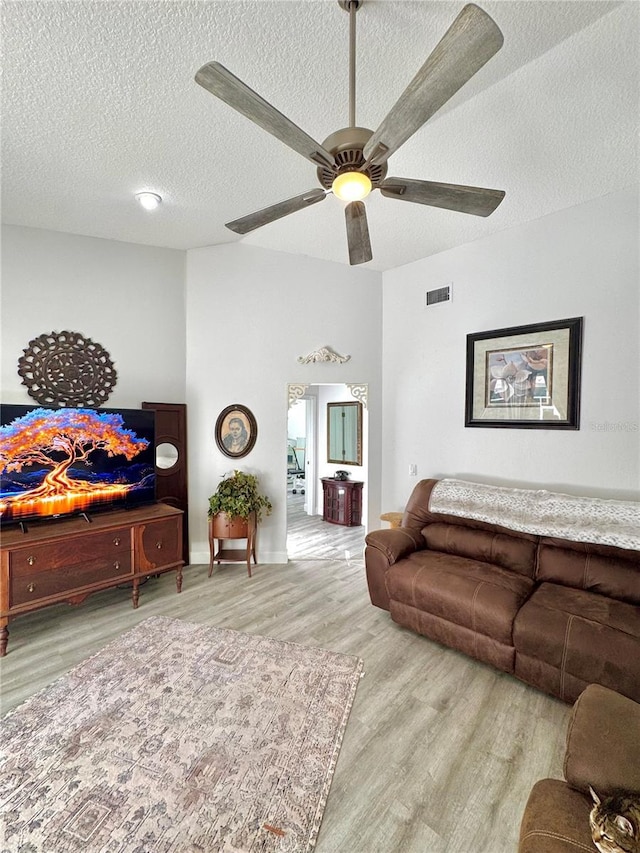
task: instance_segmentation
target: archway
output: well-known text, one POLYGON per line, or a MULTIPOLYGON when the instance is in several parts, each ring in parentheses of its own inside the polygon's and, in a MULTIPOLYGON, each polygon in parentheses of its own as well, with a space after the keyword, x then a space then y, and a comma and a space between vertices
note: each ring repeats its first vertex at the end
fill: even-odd
POLYGON ((288 388, 287 481, 287 551, 290 559, 349 559, 361 557, 364 538, 368 498, 368 383, 290 383, 288 388), (329 404, 348 400, 361 402, 362 420, 362 465, 328 463, 327 448, 327 412, 329 404), (348 469, 350 479, 363 482, 362 493, 362 525, 345 526, 323 521, 323 497, 322 478, 332 478, 338 469, 348 469))

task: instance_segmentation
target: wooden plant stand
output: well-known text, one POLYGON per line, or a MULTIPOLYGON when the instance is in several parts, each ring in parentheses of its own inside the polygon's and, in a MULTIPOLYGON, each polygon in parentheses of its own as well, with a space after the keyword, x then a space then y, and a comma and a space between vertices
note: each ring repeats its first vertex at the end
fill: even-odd
POLYGON ((255 565, 257 565, 256 550, 256 536, 257 526, 255 513, 250 514, 248 519, 227 516, 226 513, 219 513, 209 518, 209 536, 210 560, 208 576, 212 575, 214 562, 242 562, 246 560, 248 574, 251 578, 251 557, 255 565), (223 547, 224 540, 246 539, 246 549, 240 548, 227 548, 223 547))

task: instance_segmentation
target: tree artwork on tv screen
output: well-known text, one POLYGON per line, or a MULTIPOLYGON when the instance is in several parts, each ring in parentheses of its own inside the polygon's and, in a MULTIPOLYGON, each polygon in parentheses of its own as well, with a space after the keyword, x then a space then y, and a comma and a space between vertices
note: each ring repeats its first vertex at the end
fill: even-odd
POLYGON ((146 438, 138 436, 134 430, 126 428, 123 414, 84 408, 42 409, 36 408, 0 427, 0 474, 2 478, 2 493, 0 497, 0 515, 3 521, 18 520, 33 516, 48 517, 97 509, 112 505, 125 505, 130 501, 132 492, 139 492, 132 502, 154 499, 154 465, 145 452, 153 444, 146 438), (141 464, 130 464, 139 456, 141 464))

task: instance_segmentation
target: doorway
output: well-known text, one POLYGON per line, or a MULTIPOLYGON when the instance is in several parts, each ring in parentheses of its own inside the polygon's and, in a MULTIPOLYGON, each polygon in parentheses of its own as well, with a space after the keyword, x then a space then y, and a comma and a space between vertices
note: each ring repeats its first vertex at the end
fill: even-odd
POLYGON ((309 559, 333 559, 348 560, 361 559, 364 545, 368 476, 368 421, 366 412, 367 386, 338 383, 324 383, 305 385, 289 385, 287 428, 287 552, 290 560, 309 559), (355 398, 362 404, 362 465, 333 464, 328 462, 327 443, 327 408, 339 402, 353 402, 355 398), (362 525, 346 526, 323 521, 323 495, 322 478, 333 477, 338 469, 347 468, 351 480, 364 483, 362 490, 362 525))
POLYGON ((316 440, 315 431, 317 398, 313 394, 300 397, 288 410, 287 457, 287 497, 299 496, 294 502, 298 505, 302 505, 305 513, 311 516, 316 514, 317 495, 314 488, 307 488, 307 483, 311 484, 315 481, 316 459, 316 440))

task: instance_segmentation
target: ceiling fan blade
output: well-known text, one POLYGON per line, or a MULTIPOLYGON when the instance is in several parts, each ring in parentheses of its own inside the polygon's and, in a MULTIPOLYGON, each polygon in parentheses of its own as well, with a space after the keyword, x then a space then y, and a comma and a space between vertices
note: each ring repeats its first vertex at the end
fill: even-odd
POLYGON ((357 265, 371 260, 372 256, 365 205, 362 201, 354 201, 347 205, 345 211, 350 264, 357 265))
POLYGON ((325 149, 285 116, 220 64, 216 62, 210 62, 199 69, 195 76, 196 82, 211 93, 279 139, 285 144, 317 165, 333 167, 335 163, 333 155, 325 149))
POLYGON ((382 164, 476 73, 502 47, 503 37, 501 31, 490 16, 474 4, 468 4, 463 9, 381 124, 368 141, 363 151, 366 161, 375 165, 382 164))
POLYGON ((323 200, 326 196, 325 190, 314 188, 308 192, 275 204, 233 221, 225 223, 225 227, 239 234, 245 234, 276 220, 323 200))
POLYGON ((384 180, 379 188, 384 196, 410 202, 428 205, 480 216, 488 216, 496 209, 505 196, 505 191, 468 186, 391 177, 384 180))

